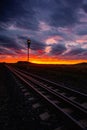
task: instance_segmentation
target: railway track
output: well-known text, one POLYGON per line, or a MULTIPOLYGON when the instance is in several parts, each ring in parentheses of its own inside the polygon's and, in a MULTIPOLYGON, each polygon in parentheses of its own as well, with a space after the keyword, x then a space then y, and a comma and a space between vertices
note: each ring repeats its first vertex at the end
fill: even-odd
MULTIPOLYGON (((59 129, 58 130, 71 130, 75 129, 82 130, 86 130, 87 128, 87 105, 86 98, 87 100, 87 95, 73 90, 65 87, 65 86, 60 85, 45 79, 33 74, 29 74, 29 73, 23 71, 19 71, 18 69, 13 68, 9 66, 7 66, 20 80, 26 84, 37 94, 49 105, 54 109, 55 109, 57 113, 62 113, 60 114, 61 116, 63 121, 65 120, 66 123, 62 124, 62 126, 57 128, 59 129)), ((56 130, 58 129, 54 129, 56 130)))
POLYGON ((65 98, 69 98, 67 99, 71 101, 69 102, 75 102, 73 103, 77 105, 81 107, 79 108, 82 108, 87 111, 87 95, 78 91, 72 89, 65 86, 51 81, 43 78, 37 75, 26 72, 27 71, 19 70, 25 74, 29 75, 29 76, 34 78, 34 79, 38 80, 39 83, 45 86, 45 88, 48 88, 58 94, 64 97, 65 98))

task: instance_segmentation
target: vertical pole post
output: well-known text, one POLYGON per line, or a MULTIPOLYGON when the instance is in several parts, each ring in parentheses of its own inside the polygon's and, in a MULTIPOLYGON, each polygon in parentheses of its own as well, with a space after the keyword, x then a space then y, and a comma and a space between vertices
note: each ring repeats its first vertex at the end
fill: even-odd
POLYGON ((28 59, 27 59, 29 63, 29 46, 28 48, 28 59))
POLYGON ((28 59, 27 59, 29 63, 29 50, 31 41, 29 39, 27 40, 28 50, 28 59))

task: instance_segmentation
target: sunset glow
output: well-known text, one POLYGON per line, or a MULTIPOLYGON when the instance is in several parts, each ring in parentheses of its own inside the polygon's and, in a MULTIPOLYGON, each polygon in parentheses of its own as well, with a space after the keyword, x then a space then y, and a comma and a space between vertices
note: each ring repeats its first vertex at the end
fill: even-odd
MULTIPOLYGON (((40 58, 36 57, 38 56, 32 56, 31 54, 30 58, 30 62, 32 63, 43 64, 75 64, 85 62, 87 62, 87 60, 82 60, 84 59, 79 60, 81 59, 77 60, 68 60, 60 59, 47 57, 43 58, 38 57, 40 58)), ((0 62, 13 63, 15 63, 19 61, 27 61, 27 56, 26 56, 22 57, 24 56, 20 57, 15 58, 17 57, 14 58, 9 56, 7 56, 7 58, 0 59, 0 62)))
POLYGON ((87 62, 87 2, 85 2, 81 0, 75 0, 75 2, 72 1, 74 0, 46 0, 48 1, 40 0, 28 0, 22 1, 20 0, 18 1, 13 0, 8 2, 8 4, 4 1, 1 2, 0 15, 0 62, 9 62, 14 63, 20 61, 27 61, 27 39, 30 39, 31 41, 30 47, 29 54, 30 57, 29 62, 35 63, 46 64, 74 64, 83 62, 87 62))

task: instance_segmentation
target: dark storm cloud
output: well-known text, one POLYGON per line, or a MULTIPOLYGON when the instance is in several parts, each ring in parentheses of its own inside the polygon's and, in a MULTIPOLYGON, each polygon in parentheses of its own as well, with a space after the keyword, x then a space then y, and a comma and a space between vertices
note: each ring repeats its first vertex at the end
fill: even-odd
POLYGON ((76 55, 77 56, 82 55, 87 52, 87 49, 81 48, 75 48, 71 50, 67 53, 65 54, 71 56, 75 56, 76 55))
POLYGON ((18 35, 18 39, 25 40, 29 38, 26 36, 21 36, 23 35, 19 36, 18 35))
MULTIPOLYGON (((13 24, 18 27, 21 28, 26 29, 37 30, 39 29, 38 24, 39 26, 39 21, 45 21, 49 24, 56 27, 63 26, 61 27, 68 26, 72 25, 78 22, 77 16, 77 12, 78 8, 81 8, 83 4, 82 5, 82 0, 56 0, 52 1, 52 0, 47 1, 41 0, 24 0, 26 1, 20 0, 1 0, 0 9, 0 22, 3 23, 3 22, 8 24, 8 27, 11 24, 13 24)), ((4 29, 7 27, 3 27, 4 29)))
POLYGON ((3 47, 9 48, 12 49, 10 48, 17 49, 21 49, 21 46, 17 43, 16 43, 15 39, 11 38, 6 36, 0 35, 0 46, 3 47))
POLYGON ((57 26, 56 27, 60 26, 64 27, 65 26, 71 26, 75 24, 76 23, 78 23, 78 20, 77 15, 78 9, 82 7, 82 0, 55 0, 55 2, 56 2, 58 6, 56 8, 53 12, 51 16, 50 24, 53 26, 57 26))
MULTIPOLYGON (((44 51, 47 46, 45 43, 44 43, 40 41, 45 41, 45 40, 48 36, 52 37, 57 36, 61 36, 63 40, 58 41, 61 43, 51 45, 52 49, 50 52, 50 54, 55 55, 62 55, 68 48, 64 47, 67 42, 68 41, 72 42, 74 39, 74 35, 84 35, 82 36, 87 35, 87 33, 86 28, 82 29, 80 26, 80 29, 76 30, 75 31, 75 27, 79 24, 83 24, 84 23, 80 23, 80 17, 78 17, 78 13, 80 9, 83 9, 84 12, 87 13, 87 2, 83 2, 86 0, 1 0, 0 3, 0 30, 2 35, 0 37, 0 47, 3 47, 0 49, 0 53, 13 54, 13 48, 15 53, 23 53, 19 50, 23 49, 19 42, 17 41, 25 42, 25 44, 27 39, 28 39, 27 35, 31 36, 31 49, 36 51, 40 50, 44 51), (72 30, 68 30, 64 31, 63 29, 72 29, 72 26, 75 33, 75 34, 72 33, 72 30), (10 49, 9 52, 6 52, 8 51, 4 48, 10 49), (40 26, 41 21, 43 23, 45 23, 40 26), (60 31, 58 27, 62 28, 61 31, 60 31), (18 39, 14 39, 14 36, 18 37, 16 38, 18 39), (47 26, 49 26, 47 31, 46 28, 47 26), (43 26, 42 28, 40 27, 43 26), (7 36, 8 34, 8 38, 7 36), (63 42, 64 41, 64 45, 63 42)), ((65 55, 69 55, 74 56, 72 55, 77 55, 77 56, 81 54, 86 53, 86 49, 80 48, 74 48, 76 49, 72 49, 65 55)), ((84 15, 83 17, 83 22, 84 20, 84 15)))
POLYGON ((0 55, 4 54, 5 53, 4 48, 0 48, 0 55))
MULTIPOLYGON (((41 0, 24 0, 26 1, 20 0, 1 0, 0 7, 0 22, 3 22, 8 24, 8 27, 11 24, 13 24, 18 27, 21 28, 34 30, 38 30, 39 29, 38 26, 40 20, 47 21, 50 25, 55 26, 66 26, 71 25, 77 22, 78 21, 76 16, 77 12, 76 12, 79 7, 81 6, 82 0, 56 0, 52 1, 52 0, 47 1, 41 0), (38 11, 38 9, 40 14, 39 16, 38 11), (45 11, 46 9, 46 13, 45 11), (44 14, 43 12, 44 10, 44 14), (49 18, 49 22, 48 20, 49 18)), ((6 28, 5 26, 4 28, 6 28)))
MULTIPOLYGON (((81 7, 83 3, 83 0, 63 0, 63 2, 65 6, 69 6, 74 9, 78 8, 76 7, 81 7)), ((56 1, 57 3, 57 0, 56 1)), ((60 0, 60 1, 61 1, 62 0, 60 0)))
POLYGON ((66 52, 66 48, 65 45, 61 44, 56 44, 52 45, 52 47, 50 53, 53 55, 57 55, 62 54, 65 50, 66 52))
POLYGON ((38 26, 38 22, 35 18, 31 18, 31 16, 27 16, 29 17, 25 16, 27 17, 21 18, 15 21, 17 22, 15 23, 16 27, 18 27, 24 29, 34 30, 38 30, 39 29, 38 26))
POLYGON ((0 48, 0 55, 10 55, 15 56, 17 54, 15 52, 10 50, 11 49, 8 50, 3 47, 4 48, 0 48))
POLYGON ((0 5, 0 16, 1 20, 0 21, 4 21, 3 22, 5 21, 6 22, 12 19, 13 18, 17 17, 18 18, 22 12, 22 14, 23 14, 27 13, 26 12, 22 7, 20 3, 21 2, 19 2, 16 0, 1 0, 0 5))
POLYGON ((31 48, 31 49, 36 51, 39 50, 44 50, 46 46, 46 44, 44 43, 33 40, 32 39, 31 48))
MULTIPOLYGON (((31 49, 36 51, 39 50, 44 50, 46 46, 46 44, 42 42, 34 40, 35 39, 31 39, 30 49, 31 47, 31 49)), ((19 40, 20 38, 21 40, 26 42, 27 45, 27 41, 28 37, 26 36, 18 36, 19 40)))
POLYGON ((87 14, 81 9, 78 16, 80 19, 79 23, 73 28, 73 34, 79 35, 83 35, 81 36, 87 35, 87 14))
POLYGON ((52 15, 51 20, 52 18, 51 23, 52 26, 57 26, 55 27, 63 26, 61 27, 72 25, 77 22, 77 19, 74 14, 73 14, 71 9, 67 8, 63 8, 62 10, 61 8, 59 12, 58 10, 52 15))
POLYGON ((81 29, 77 30, 77 34, 80 35, 87 35, 87 29, 85 28, 81 28, 83 29, 79 28, 81 29))
POLYGON ((0 31, 5 31, 6 29, 4 27, 0 26, 0 31))
POLYGON ((87 3, 84 3, 83 6, 84 11, 87 13, 87 3))
MULTIPOLYGON (((25 0, 25 4, 26 3, 24 6, 24 1, 22 0, 21 1, 15 0, 2 0, 0 4, 0 22, 1 24, 4 23, 8 25, 9 26, 10 24, 14 24, 16 26, 20 28, 29 29, 36 30, 38 27, 38 23, 34 16, 35 16, 35 11, 33 9, 32 5, 32 1, 30 0, 26 1, 28 0, 25 0), (26 9, 26 7, 27 3, 28 5, 26 9)), ((3 28, 6 29, 6 26, 3 25, 3 28)))

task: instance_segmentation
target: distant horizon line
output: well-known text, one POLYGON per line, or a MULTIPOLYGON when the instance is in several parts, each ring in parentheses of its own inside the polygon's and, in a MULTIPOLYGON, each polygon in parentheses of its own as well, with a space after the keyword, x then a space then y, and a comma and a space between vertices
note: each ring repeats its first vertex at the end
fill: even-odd
POLYGON ((0 63, 13 64, 20 62, 23 63, 23 62, 26 63, 35 64, 39 64, 48 65, 46 64, 51 65, 69 65, 82 64, 87 64, 87 62, 81 62, 73 63, 69 63, 65 62, 67 63, 63 63, 59 62, 61 63, 56 62, 52 63, 53 62, 46 62, 48 63, 44 62, 46 63, 42 62, 34 62, 22 61, 18 61, 16 62, 0 62, 0 63))

